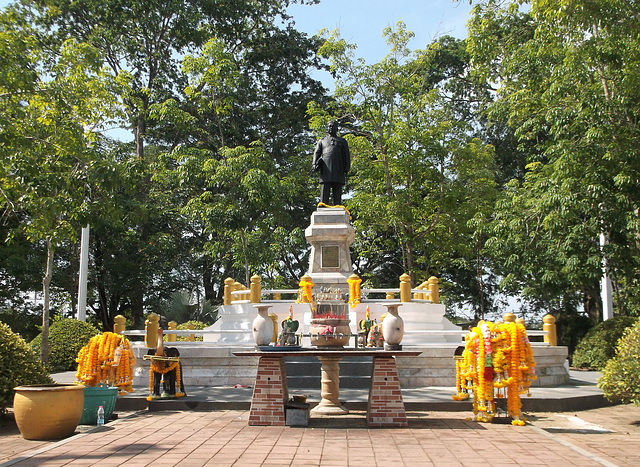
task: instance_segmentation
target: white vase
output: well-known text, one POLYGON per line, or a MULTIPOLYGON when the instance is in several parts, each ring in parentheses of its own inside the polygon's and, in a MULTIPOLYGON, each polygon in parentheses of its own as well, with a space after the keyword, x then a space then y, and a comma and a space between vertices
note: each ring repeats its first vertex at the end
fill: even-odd
POLYGON ((273 321, 268 315, 268 309, 272 306, 259 304, 254 306, 258 312, 258 316, 253 320, 252 327, 253 336, 257 346, 268 346, 272 340, 274 328, 273 321))
POLYGON ((402 340, 404 333, 404 323, 402 318, 398 314, 398 307, 403 305, 398 303, 396 304, 391 304, 385 305, 387 308, 387 315, 382 322, 382 329, 385 342, 388 345, 399 345, 402 340))

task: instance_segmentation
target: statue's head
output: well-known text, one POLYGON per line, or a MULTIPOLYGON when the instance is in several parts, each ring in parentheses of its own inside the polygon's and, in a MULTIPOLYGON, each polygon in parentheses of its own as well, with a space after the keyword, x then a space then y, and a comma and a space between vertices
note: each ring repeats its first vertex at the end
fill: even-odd
POLYGON ((338 123, 335 121, 330 121, 327 125, 327 132, 332 136, 336 136, 338 128, 338 123))

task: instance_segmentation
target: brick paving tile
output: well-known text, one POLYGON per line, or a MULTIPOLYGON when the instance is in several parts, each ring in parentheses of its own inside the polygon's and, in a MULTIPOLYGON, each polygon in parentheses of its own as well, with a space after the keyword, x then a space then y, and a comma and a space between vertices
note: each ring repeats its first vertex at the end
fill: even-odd
POLYGON ((17 466, 64 465, 124 465, 131 466, 156 464, 193 466, 206 465, 245 467, 254 465, 275 466, 372 466, 386 464, 416 466, 431 465, 439 467, 485 465, 498 466, 507 465, 579 467, 640 465, 640 409, 627 406, 616 406, 568 414, 536 414, 530 417, 530 423, 524 427, 496 424, 480 424, 467 420, 469 413, 409 413, 409 427, 401 429, 367 429, 356 414, 349 419, 339 419, 338 428, 331 428, 331 420, 311 420, 311 427, 248 427, 247 422, 248 413, 243 411, 199 412, 146 412, 110 423, 104 429, 91 431, 68 439, 63 442, 27 442, 16 434, 0 435, 0 448, 9 447, 9 455, 0 450, 0 463, 14 458, 17 466))

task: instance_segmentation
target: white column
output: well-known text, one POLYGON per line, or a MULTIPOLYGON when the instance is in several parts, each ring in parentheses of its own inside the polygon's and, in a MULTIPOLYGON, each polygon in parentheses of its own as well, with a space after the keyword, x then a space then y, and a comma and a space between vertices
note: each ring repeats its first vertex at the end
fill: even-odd
POLYGON ((79 278, 78 300, 77 305, 77 319, 81 321, 86 321, 87 284, 88 274, 88 254, 90 227, 87 226, 82 229, 81 236, 80 261, 79 278))
MULTIPOLYGON (((607 261, 606 256, 603 255, 603 275, 601 283, 601 297, 603 309, 603 322, 613 317, 612 288, 611 280, 608 275, 607 261)), ((600 244, 602 249, 604 250, 604 246, 608 243, 605 235, 601 232, 600 239, 600 244)))

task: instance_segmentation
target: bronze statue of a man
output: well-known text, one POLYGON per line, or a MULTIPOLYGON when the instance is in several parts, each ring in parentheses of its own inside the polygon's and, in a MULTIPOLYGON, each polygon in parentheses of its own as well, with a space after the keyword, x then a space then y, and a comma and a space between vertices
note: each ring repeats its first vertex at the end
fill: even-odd
POLYGON ((341 205, 342 189, 345 183, 346 175, 350 169, 350 153, 348 143, 344 138, 337 136, 338 123, 332 120, 327 127, 327 135, 317 143, 314 153, 312 166, 314 171, 319 171, 320 175, 321 189, 321 199, 322 203, 329 205, 330 193, 332 193, 332 205, 341 205))

